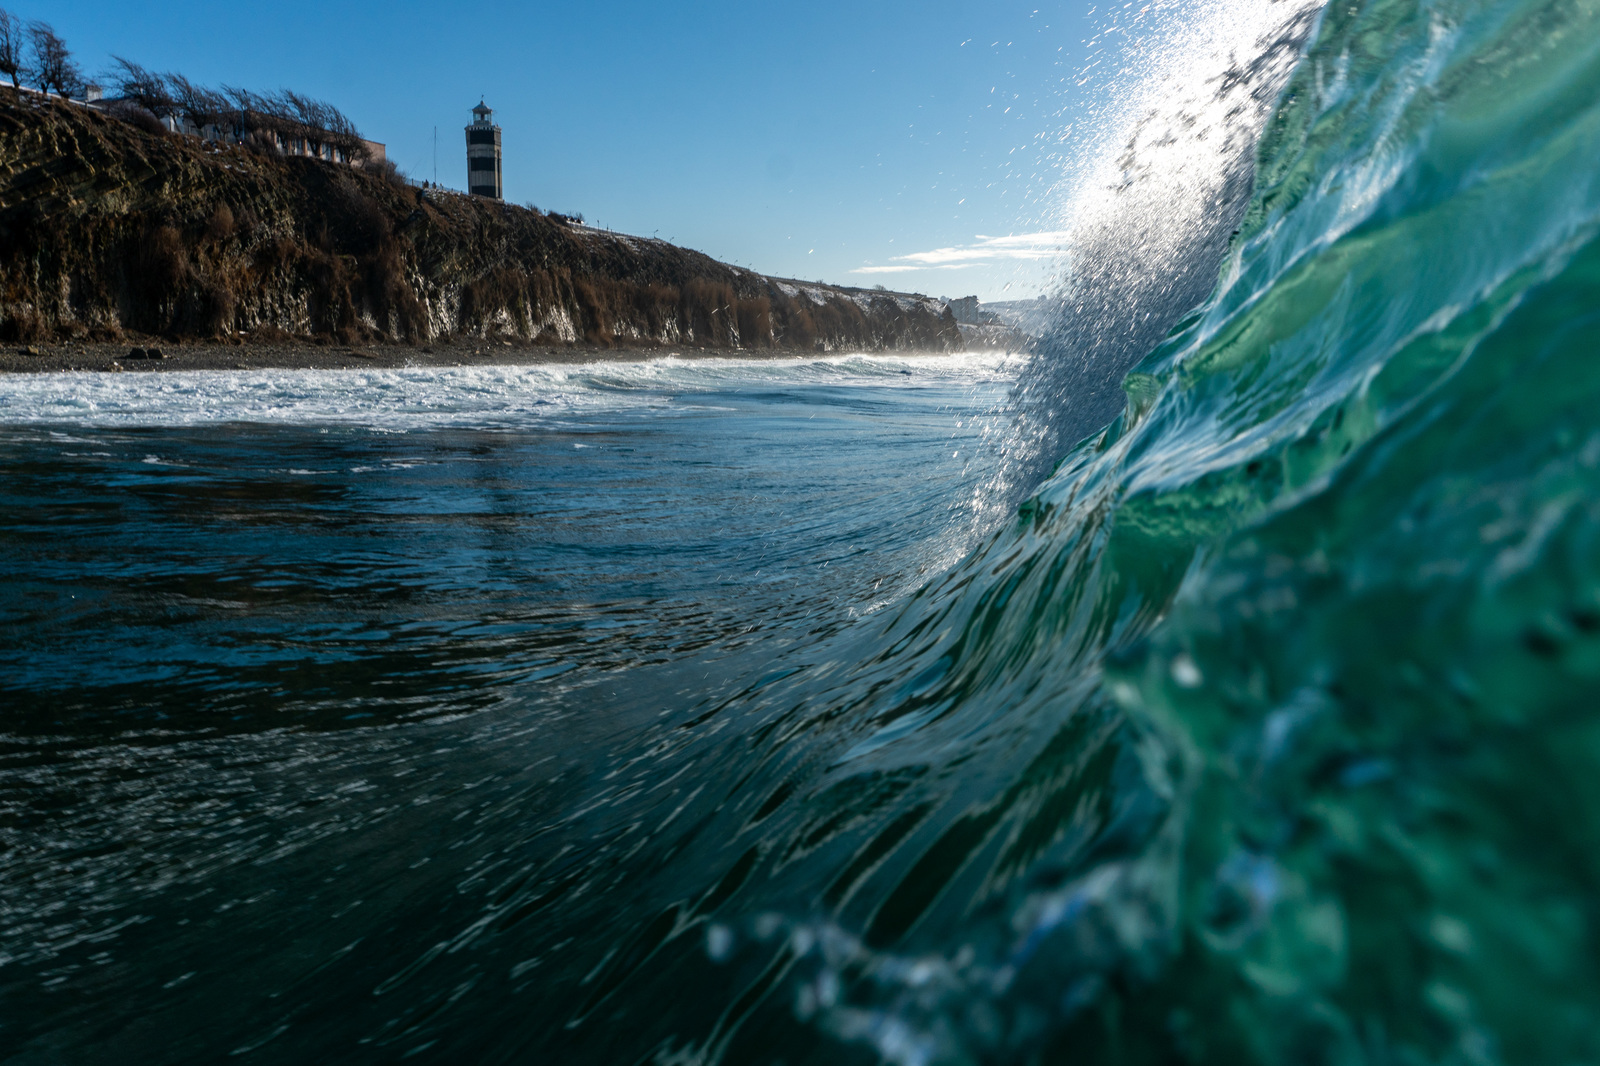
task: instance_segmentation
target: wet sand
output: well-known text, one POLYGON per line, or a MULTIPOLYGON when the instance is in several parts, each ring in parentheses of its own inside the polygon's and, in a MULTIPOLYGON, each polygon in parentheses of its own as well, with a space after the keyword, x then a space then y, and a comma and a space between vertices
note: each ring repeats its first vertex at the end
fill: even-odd
POLYGON ((58 372, 63 371, 145 372, 193 370, 286 369, 356 369, 488 365, 573 364, 596 362, 636 362, 667 356, 683 358, 797 358, 807 353, 781 349, 742 350, 687 347, 625 347, 516 345, 499 340, 418 345, 390 344, 326 346, 295 342, 246 344, 142 342, 98 342, 15 344, 0 347, 0 373, 58 372), (159 348, 162 358, 134 358, 134 349, 159 348))

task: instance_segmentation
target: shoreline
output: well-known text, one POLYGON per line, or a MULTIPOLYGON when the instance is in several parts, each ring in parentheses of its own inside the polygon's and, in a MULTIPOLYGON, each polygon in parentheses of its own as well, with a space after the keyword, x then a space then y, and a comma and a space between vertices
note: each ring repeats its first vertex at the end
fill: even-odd
POLYGON ((326 345, 286 343, 227 343, 98 342, 15 344, 0 348, 0 375, 60 372, 157 372, 215 370, 391 369, 430 367, 545 365, 577 365, 600 362, 631 363, 669 356, 684 359, 782 359, 840 355, 848 352, 814 352, 777 348, 753 349, 705 348, 690 346, 603 347, 596 345, 545 346, 494 341, 467 343, 326 345), (129 358, 133 348, 157 348, 163 353, 160 359, 129 358))

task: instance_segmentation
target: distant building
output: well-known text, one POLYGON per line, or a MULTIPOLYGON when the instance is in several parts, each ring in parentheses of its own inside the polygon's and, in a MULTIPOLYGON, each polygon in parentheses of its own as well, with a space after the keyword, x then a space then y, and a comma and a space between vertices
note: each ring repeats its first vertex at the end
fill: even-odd
POLYGON ((501 146, 501 127, 492 123, 493 111, 481 101, 472 111, 476 121, 465 128, 468 160, 468 190, 470 194, 502 199, 501 146))
POLYGON ((1004 324, 999 315, 983 309, 977 296, 969 296, 964 298, 945 300, 957 323, 967 325, 999 325, 1004 324))

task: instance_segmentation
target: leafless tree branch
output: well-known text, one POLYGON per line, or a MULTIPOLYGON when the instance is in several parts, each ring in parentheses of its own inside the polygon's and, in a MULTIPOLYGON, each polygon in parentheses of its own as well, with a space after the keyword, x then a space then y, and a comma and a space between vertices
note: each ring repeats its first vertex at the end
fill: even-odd
POLYGON ((21 21, 4 9, 0 9, 0 73, 10 77, 14 94, 18 91, 18 77, 22 64, 22 56, 24 44, 24 26, 21 21))
POLYGON ((163 77, 164 84, 179 113, 199 132, 203 132, 207 126, 220 126, 227 118, 228 103, 220 94, 191 82, 181 74, 168 74, 163 77))
POLYGON ((81 90, 83 83, 81 70, 73 60, 64 42, 46 22, 35 21, 28 24, 28 37, 31 45, 32 59, 28 71, 36 87, 47 93, 52 91, 65 98, 81 90))
POLYGON ((117 68, 108 78, 118 96, 137 104, 158 117, 174 115, 179 111, 164 77, 120 56, 112 56, 117 68))

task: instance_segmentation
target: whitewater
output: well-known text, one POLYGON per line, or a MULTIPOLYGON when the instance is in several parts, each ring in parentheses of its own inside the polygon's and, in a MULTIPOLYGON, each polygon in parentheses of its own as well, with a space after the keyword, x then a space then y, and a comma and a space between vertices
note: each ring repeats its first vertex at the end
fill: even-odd
POLYGON ((1600 1061, 1600 795, 1600 374, 1600 4, 1578 0, 1237 1, 1143 9, 1112 28, 1146 37, 1054 200, 1068 241, 1052 327, 1029 356, 887 356, 350 372, 21 376, 0 381, 0 998, 0 1056, 9 1062, 391 1061, 701 1063, 1574 1063, 1600 1061))

